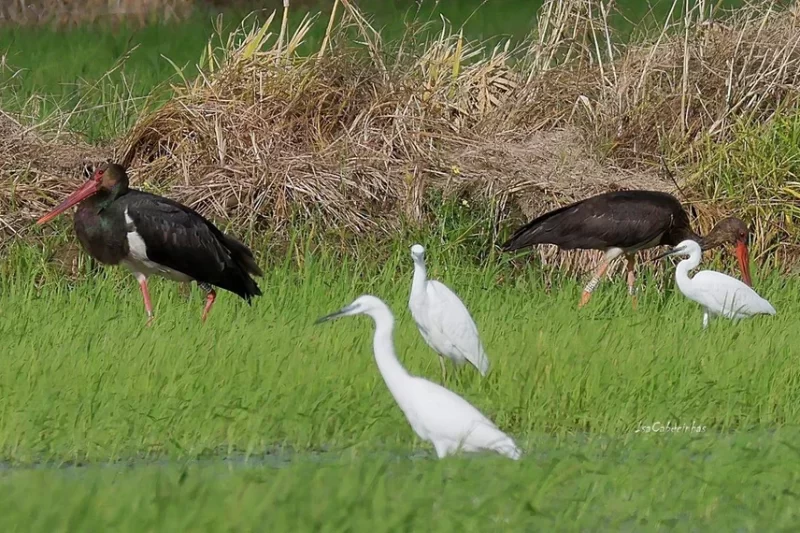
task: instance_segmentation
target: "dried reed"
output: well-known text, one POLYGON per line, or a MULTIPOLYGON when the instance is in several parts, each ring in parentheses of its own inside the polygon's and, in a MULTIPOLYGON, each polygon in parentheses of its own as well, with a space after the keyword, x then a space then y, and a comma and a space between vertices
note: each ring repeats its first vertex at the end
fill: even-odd
MULTIPOLYGON (((320 50, 308 56, 297 52, 317 18, 306 15, 291 34, 288 30, 289 7, 259 24, 249 19, 231 36, 211 39, 201 59, 201 75, 174 88, 174 98, 163 107, 144 116, 116 147, 138 184, 164 192, 208 214, 254 228, 268 227, 279 235, 299 220, 321 217, 332 233, 392 232, 404 219, 428 224, 437 215, 428 208, 431 193, 463 197, 494 208, 494 220, 534 216, 547 208, 614 187, 674 190, 677 183, 657 172, 663 154, 672 166, 696 163, 702 145, 727 142, 742 119, 764 124, 778 111, 797 107, 800 70, 798 10, 779 11, 774 3, 751 4, 718 21, 706 0, 686 4, 681 18, 671 17, 659 30, 624 46, 615 40, 609 21, 614 3, 591 0, 546 1, 529 39, 517 45, 508 41, 491 46, 465 39, 462 32, 446 23, 432 36, 426 27, 411 29, 399 43, 384 43, 367 18, 347 0, 336 0, 320 50)), ((55 200, 48 172, 29 172, 24 179, 29 195, 0 196, 0 219, 12 209, 11 225, 40 214, 55 200)), ((705 203, 692 182, 683 184, 682 199, 694 202, 701 230, 752 198, 715 198, 716 204, 705 203)), ((779 228, 771 234, 773 239, 797 239, 779 228)), ((586 255, 559 254, 557 259, 568 263, 586 255)), ((0 171, 0 182, 9 180, 8 163, 0 171)), ((758 242, 763 252, 775 242, 758 242)), ((542 259, 555 258, 545 249, 542 259)))

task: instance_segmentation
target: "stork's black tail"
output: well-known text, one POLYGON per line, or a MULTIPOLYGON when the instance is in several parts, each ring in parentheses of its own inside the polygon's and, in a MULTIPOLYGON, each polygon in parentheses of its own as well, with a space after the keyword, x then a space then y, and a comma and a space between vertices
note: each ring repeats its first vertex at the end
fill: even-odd
POLYGON ((252 252, 247 246, 227 235, 224 235, 224 242, 230 253, 232 263, 227 270, 229 275, 230 287, 223 287, 230 290, 249 302, 253 297, 263 295, 255 280, 250 276, 263 276, 263 272, 256 263, 252 252))
POLYGON ((560 225, 559 216, 567 210, 573 208, 575 204, 571 204, 546 213, 518 228, 506 242, 502 244, 501 249, 507 252, 519 250, 531 246, 539 244, 554 244, 561 245, 561 242, 553 242, 560 240, 561 234, 556 230, 560 225))

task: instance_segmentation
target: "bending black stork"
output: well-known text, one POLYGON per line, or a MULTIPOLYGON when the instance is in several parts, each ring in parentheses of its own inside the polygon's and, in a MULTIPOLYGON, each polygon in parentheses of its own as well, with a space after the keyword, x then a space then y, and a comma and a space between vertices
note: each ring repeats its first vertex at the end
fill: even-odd
POLYGON ((502 247, 503 251, 512 251, 539 244, 554 244, 564 250, 579 249, 600 249, 606 253, 582 293, 579 308, 586 304, 612 260, 624 254, 627 260, 627 280, 629 291, 636 307, 634 283, 635 252, 662 245, 674 246, 686 239, 696 240, 705 251, 727 243, 735 244, 737 256, 744 282, 751 286, 747 245, 749 230, 740 219, 732 217, 722 220, 704 237, 699 236, 691 229, 688 216, 678 200, 670 194, 654 191, 634 190, 604 193, 549 212, 520 227, 502 247))
POLYGON ((215 286, 235 293, 250 303, 251 298, 262 294, 251 275, 263 276, 251 252, 245 245, 226 235, 197 212, 172 200, 130 188, 126 171, 121 165, 104 163, 97 168, 92 177, 53 210, 38 220, 36 224, 44 224, 76 204, 80 203, 74 217, 74 227, 78 238, 86 252, 101 263, 112 265, 122 264, 129 268, 139 282, 148 318, 147 325, 154 319, 147 283, 148 276, 155 274, 174 281, 189 282, 193 280, 208 293, 201 320, 204 322, 216 298, 215 286))

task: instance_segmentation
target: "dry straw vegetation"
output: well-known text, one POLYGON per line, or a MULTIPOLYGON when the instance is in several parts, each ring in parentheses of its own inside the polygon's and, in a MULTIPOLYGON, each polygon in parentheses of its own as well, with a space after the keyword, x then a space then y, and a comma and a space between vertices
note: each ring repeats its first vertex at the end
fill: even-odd
MULTIPOLYGON (((795 116, 800 92, 800 8, 784 10, 769 1, 748 5, 721 19, 708 1, 695 2, 658 29, 622 45, 609 23, 614 3, 591 0, 545 1, 529 39, 523 42, 471 42, 450 25, 409 27, 402 41, 386 43, 364 15, 347 0, 337 0, 328 21, 308 16, 288 30, 289 7, 258 24, 249 19, 230 37, 213 36, 200 60, 201 74, 174 87, 174 97, 164 106, 143 115, 133 129, 103 155, 125 161, 137 186, 153 189, 194 206, 203 213, 252 228, 270 228, 279 236, 298 221, 323 217, 325 230, 340 236, 394 230, 406 221, 427 224, 437 217, 430 198, 454 198, 488 210, 498 232, 502 221, 533 216, 552 206, 612 188, 647 188, 674 191, 695 207, 699 229, 706 231, 717 217, 734 212, 753 222, 758 253, 769 250, 783 262, 796 256, 798 241, 792 223, 800 193, 796 176, 747 176, 732 184, 720 184, 720 171, 709 167, 709 154, 782 117, 795 116), (300 54, 299 47, 314 24, 326 25, 325 39, 313 54, 300 54)), ((84 164, 96 161, 98 152, 70 146, 69 169, 56 165, 48 153, 57 142, 33 137, 28 129, 6 119, 0 163, 0 215, 6 236, 13 236, 77 184, 84 164)))

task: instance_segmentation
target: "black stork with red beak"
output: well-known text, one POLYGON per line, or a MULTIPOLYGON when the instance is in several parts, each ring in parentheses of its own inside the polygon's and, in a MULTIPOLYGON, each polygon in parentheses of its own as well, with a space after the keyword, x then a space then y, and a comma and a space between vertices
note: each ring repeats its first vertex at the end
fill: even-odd
POLYGON ((655 191, 634 190, 603 193, 544 214, 521 227, 502 246, 503 251, 513 251, 539 244, 553 244, 564 250, 579 249, 603 250, 605 254, 582 294, 579 307, 586 304, 612 260, 624 254, 626 258, 627 284, 636 306, 634 283, 635 252, 662 245, 674 246, 686 239, 696 240, 704 251, 729 243, 736 245, 736 253, 744 282, 751 286, 747 245, 749 230, 742 220, 732 217, 723 219, 705 236, 698 236, 690 227, 689 217, 678 200, 670 194, 655 191))
POLYGON ((208 293, 201 320, 205 320, 216 298, 215 286, 235 293, 250 303, 251 298, 262 294, 251 275, 263 276, 262 270, 256 264, 251 250, 241 243, 223 233, 197 212, 172 200, 130 188, 126 170, 118 164, 104 163, 97 168, 92 177, 53 210, 38 220, 36 224, 44 224, 76 204, 80 203, 74 217, 74 227, 78 238, 86 252, 101 263, 112 265, 122 264, 129 268, 139 282, 148 318, 147 326, 154 318, 147 282, 148 276, 155 274, 174 281, 189 282, 193 280, 208 293))

